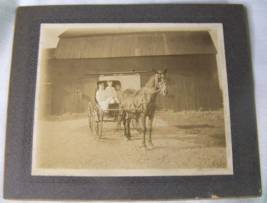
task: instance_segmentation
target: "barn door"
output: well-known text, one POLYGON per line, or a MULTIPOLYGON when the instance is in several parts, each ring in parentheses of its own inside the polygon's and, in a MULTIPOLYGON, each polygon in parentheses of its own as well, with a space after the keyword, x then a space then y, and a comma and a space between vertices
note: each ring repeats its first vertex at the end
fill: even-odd
POLYGON ((99 76, 93 75, 89 75, 91 76, 87 76, 82 79, 82 88, 83 96, 83 100, 88 103, 89 102, 91 102, 94 106, 95 100, 95 86, 99 76))
POLYGON ((82 100, 82 96, 81 87, 77 86, 75 87, 73 87, 72 90, 71 107, 71 112, 76 113, 82 113, 84 110, 83 102, 82 100))

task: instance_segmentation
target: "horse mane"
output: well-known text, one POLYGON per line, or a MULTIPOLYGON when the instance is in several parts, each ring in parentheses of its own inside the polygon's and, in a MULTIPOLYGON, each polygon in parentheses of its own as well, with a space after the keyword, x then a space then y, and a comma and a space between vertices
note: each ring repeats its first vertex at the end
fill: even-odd
POLYGON ((155 88, 155 78, 153 75, 146 84, 142 87, 141 88, 141 89, 137 91, 137 90, 130 88, 129 88, 125 90, 124 90, 122 94, 125 95, 127 95, 138 94, 142 89, 147 88, 152 89, 150 88, 155 88))
POLYGON ((137 90, 130 88, 127 89, 122 92, 122 98, 134 97, 135 93, 136 95, 137 90))
POLYGON ((157 94, 154 94, 156 89, 156 80, 154 74, 148 81, 141 89, 137 90, 130 88, 127 89, 123 91, 122 96, 122 106, 125 108, 132 108, 132 106, 139 106, 141 103, 146 104, 151 102, 155 102, 155 100, 157 96, 157 94))
POLYGON ((124 89, 123 93, 128 94, 135 92, 136 92, 136 90, 131 88, 129 88, 125 90, 124 89))
POLYGON ((144 86, 144 87, 151 88, 155 88, 155 78, 153 75, 149 80, 144 86))

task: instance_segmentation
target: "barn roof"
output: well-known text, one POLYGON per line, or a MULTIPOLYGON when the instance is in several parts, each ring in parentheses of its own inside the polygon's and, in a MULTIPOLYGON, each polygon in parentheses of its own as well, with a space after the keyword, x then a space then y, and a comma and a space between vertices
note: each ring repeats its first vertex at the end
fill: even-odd
POLYGON ((94 58, 130 57, 151 56, 174 55, 201 54, 216 54, 217 52, 209 32, 207 31, 188 31, 152 32, 116 32, 113 30, 103 32, 99 31, 92 32, 86 29, 69 29, 59 36, 59 41, 54 53, 54 57, 60 59, 94 58))

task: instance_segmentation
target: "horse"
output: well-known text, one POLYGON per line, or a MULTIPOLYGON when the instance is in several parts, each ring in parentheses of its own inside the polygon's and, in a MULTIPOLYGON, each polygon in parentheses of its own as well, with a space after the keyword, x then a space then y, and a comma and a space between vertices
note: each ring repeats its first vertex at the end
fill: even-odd
POLYGON ((143 135, 142 144, 142 148, 145 149, 147 148, 152 149, 154 148, 151 137, 152 131, 152 125, 156 109, 156 98, 159 93, 166 96, 168 92, 167 83, 167 78, 166 74, 167 72, 167 68, 165 68, 164 71, 156 71, 154 68, 153 71, 155 74, 149 80, 141 89, 137 91, 133 89, 126 89, 122 94, 122 109, 124 109, 122 115, 122 119, 124 127, 124 135, 127 141, 131 136, 130 131, 130 127, 131 119, 135 116, 137 120, 141 118, 142 129, 143 135), (146 146, 146 130, 147 132, 146 124, 146 120, 147 116, 149 120, 148 123, 148 133, 149 131, 148 142, 146 146))

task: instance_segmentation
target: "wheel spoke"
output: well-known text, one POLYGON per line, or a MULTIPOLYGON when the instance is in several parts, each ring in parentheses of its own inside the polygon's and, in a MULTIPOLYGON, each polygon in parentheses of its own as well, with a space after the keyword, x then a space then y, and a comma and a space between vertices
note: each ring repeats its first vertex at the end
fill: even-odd
POLYGON ((93 115, 92 106, 90 102, 88 102, 88 109, 87 107, 88 113, 88 124, 91 131, 93 131, 93 121, 92 123, 93 115))

